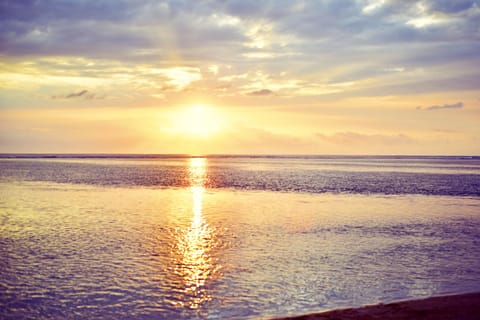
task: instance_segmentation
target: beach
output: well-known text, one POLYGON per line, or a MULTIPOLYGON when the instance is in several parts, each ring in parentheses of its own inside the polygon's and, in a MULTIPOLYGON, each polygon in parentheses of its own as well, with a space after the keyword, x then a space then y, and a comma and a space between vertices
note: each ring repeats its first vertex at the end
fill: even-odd
POLYGON ((383 304, 370 305, 358 308, 341 309, 305 315, 282 318, 277 319, 304 320, 371 320, 375 319, 390 320, 472 320, 476 320, 480 319, 480 293, 473 293, 454 295, 440 296, 417 300, 412 300, 383 304))

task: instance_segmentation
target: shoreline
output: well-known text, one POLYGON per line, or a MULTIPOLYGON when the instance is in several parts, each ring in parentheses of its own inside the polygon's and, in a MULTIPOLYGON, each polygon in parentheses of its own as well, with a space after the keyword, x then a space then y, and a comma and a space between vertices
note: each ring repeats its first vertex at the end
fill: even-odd
POLYGON ((276 320, 361 320, 372 320, 376 319, 389 320, 452 320, 476 320, 480 319, 480 292, 474 293, 456 294, 450 295, 436 296, 428 298, 387 303, 382 303, 354 308, 337 309, 316 313, 276 318, 276 320))

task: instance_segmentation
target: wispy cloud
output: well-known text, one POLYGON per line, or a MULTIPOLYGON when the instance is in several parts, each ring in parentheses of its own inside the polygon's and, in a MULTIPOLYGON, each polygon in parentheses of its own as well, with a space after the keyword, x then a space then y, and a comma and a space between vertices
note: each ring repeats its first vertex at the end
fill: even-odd
POLYGON ((332 135, 327 135, 319 133, 316 134, 316 137, 321 140, 329 142, 334 144, 347 145, 365 145, 369 144, 384 145, 386 146, 391 145, 397 145, 410 144, 415 143, 415 140, 408 136, 404 134, 389 135, 381 134, 366 134, 354 132, 339 132, 332 135))
POLYGON ((249 95, 256 96, 263 96, 272 95, 273 93, 273 91, 268 89, 261 89, 263 90, 254 91, 249 93, 249 95))
POLYGON ((463 107, 464 106, 463 102, 456 102, 458 103, 450 104, 438 105, 434 105, 426 107, 425 108, 420 106, 416 108, 418 109, 417 110, 433 110, 452 109, 459 109, 463 107))
POLYGON ((68 94, 60 95, 54 95, 50 97, 53 99, 76 99, 81 98, 89 100, 93 99, 97 99, 101 98, 97 96, 93 93, 91 93, 87 90, 82 90, 78 92, 73 92, 68 94))
POLYGON ((77 93, 71 93, 65 96, 66 99, 81 97, 86 95, 88 91, 89 90, 83 90, 77 93))

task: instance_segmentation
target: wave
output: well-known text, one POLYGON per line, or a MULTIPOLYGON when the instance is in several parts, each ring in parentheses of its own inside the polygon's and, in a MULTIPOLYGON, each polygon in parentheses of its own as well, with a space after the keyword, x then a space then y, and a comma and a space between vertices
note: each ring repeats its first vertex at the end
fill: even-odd
MULTIPOLYGON (((410 162, 402 166, 397 162, 386 165, 384 160, 377 163, 368 162, 364 167, 347 162, 337 166, 313 161, 300 161, 277 159, 273 161, 258 161, 258 159, 238 161, 209 161, 205 169, 204 185, 208 188, 229 188, 241 190, 258 190, 287 192, 375 194, 411 194, 465 196, 480 196, 480 171, 476 165, 463 166, 450 162, 439 165, 430 163, 419 166, 410 162)), ((112 161, 94 161, 90 160, 80 161, 34 160, 17 159, 0 161, 0 181, 47 181, 61 183, 122 187, 187 187, 191 185, 189 164, 187 160, 171 161, 150 161, 142 162, 126 160, 112 161)))

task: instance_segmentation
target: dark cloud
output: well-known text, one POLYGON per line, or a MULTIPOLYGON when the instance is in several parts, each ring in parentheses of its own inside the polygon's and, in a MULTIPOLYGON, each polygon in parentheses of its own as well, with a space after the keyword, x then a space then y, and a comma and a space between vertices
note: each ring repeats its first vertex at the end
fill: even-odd
POLYGON ((0 52, 7 55, 46 56, 68 55, 119 60, 133 59, 139 55, 144 59, 149 58, 157 60, 171 58, 172 54, 191 54, 190 48, 194 48, 200 52, 210 48, 210 53, 216 49, 220 52, 228 45, 235 49, 234 41, 240 44, 246 39, 233 27, 213 23, 211 17, 215 12, 214 8, 207 6, 201 1, 189 3, 185 1, 160 2, 147 0, 142 2, 120 1, 44 1, 0 1, 0 52), (216 42, 223 45, 215 46, 216 42))
MULTIPOLYGON (((197 1, 159 1, 147 0, 139 2, 123 1, 71 1, 63 0, 55 1, 0 1, 0 51, 8 55, 78 55, 114 59, 132 59, 140 55, 144 59, 168 59, 172 53, 191 59, 234 59, 245 52, 244 44, 248 39, 241 27, 250 23, 257 26, 268 25, 273 33, 280 35, 295 35, 295 43, 287 43, 285 49, 290 48, 307 56, 314 56, 325 51, 327 55, 331 48, 342 55, 342 51, 350 52, 349 58, 356 56, 370 46, 382 43, 439 41, 447 39, 454 41, 478 36, 478 14, 468 14, 478 1, 456 1, 436 0, 422 1, 428 13, 441 11, 446 15, 454 15, 457 19, 455 23, 443 24, 434 28, 417 29, 404 23, 418 15, 417 1, 389 1, 367 14, 362 11, 365 4, 354 0, 332 0, 297 2, 283 0, 271 1, 233 0, 214 2, 209 0, 197 1), (238 24, 229 24, 221 20, 227 17, 240 18, 238 24)), ((443 48, 441 54, 448 48, 443 48)))
POLYGON ((431 1, 426 1, 428 6, 431 10, 446 13, 458 13, 469 9, 473 7, 478 2, 473 0, 454 0, 456 1, 448 0, 429 0, 431 1))
POLYGON ((137 15, 145 7, 132 5, 129 1, 124 0, 108 1, 84 0, 77 1, 61 0, 54 1, 46 0, 4 0, 0 2, 0 18, 7 20, 14 20, 34 22, 38 24, 44 24, 48 22, 52 19, 77 21, 80 20, 101 20, 115 22, 121 22, 137 15))
MULTIPOLYGON (((0 55, 6 58, 23 59, 69 57, 78 57, 120 63, 125 69, 139 65, 157 68, 160 64, 201 68, 209 64, 228 65, 229 74, 252 74, 260 68, 271 76, 285 71, 289 76, 322 85, 337 82, 372 80, 384 83, 394 91, 409 90, 413 87, 397 82, 382 82, 386 69, 399 67, 409 70, 422 67, 427 74, 430 68, 464 62, 478 66, 480 45, 480 0, 409 0, 389 0, 371 10, 365 10, 368 1, 346 0, 317 0, 305 1, 271 0, 261 1, 251 0, 143 1, 112 0, 54 1, 40 0, 22 1, 0 0, 0 55), (437 17, 443 21, 419 27, 410 22, 421 18, 437 17), (261 67, 252 56, 262 57, 262 53, 270 59, 263 59, 261 67), (259 47, 252 46, 256 39, 265 42, 259 47)), ((86 73, 90 70, 97 75, 104 71, 78 64, 59 66, 72 73, 86 73)), ((438 79, 418 79, 412 77, 407 82, 425 82, 420 88, 430 90, 438 79)), ((448 77, 460 79, 472 70, 449 68, 448 77)), ((264 95, 273 94, 260 91, 251 95, 264 95)))
POLYGON ((263 96, 272 95, 273 93, 274 92, 268 89, 261 89, 263 90, 254 91, 249 93, 249 95, 256 96, 263 96))
POLYGON ((422 110, 420 109, 428 110, 432 110, 451 109, 458 109, 463 107, 464 106, 463 102, 456 102, 458 103, 451 104, 437 105, 433 105, 428 107, 422 108, 424 107, 417 107, 417 110, 422 110))
POLYGON ((81 98, 89 100, 94 99, 98 99, 102 98, 98 96, 93 93, 91 93, 87 90, 81 90, 81 91, 63 95, 55 95, 50 98, 55 99, 74 99, 81 98))
POLYGON ((77 93, 72 93, 65 96, 66 99, 80 97, 85 95, 86 93, 87 95, 88 90, 83 90, 77 93))
POLYGON ((236 16, 249 17, 260 15, 265 11, 265 4, 259 5, 258 1, 254 0, 231 0, 226 2, 226 10, 231 14, 236 16))

